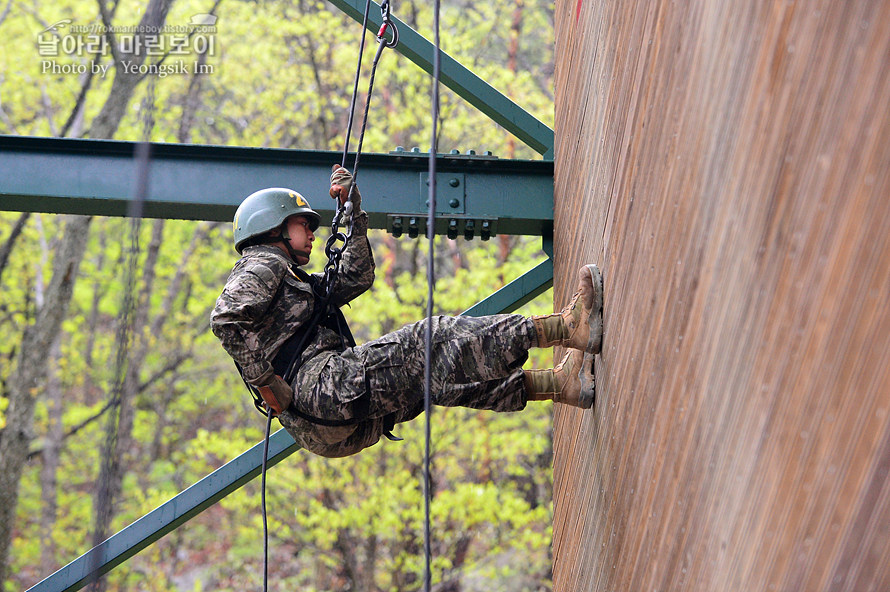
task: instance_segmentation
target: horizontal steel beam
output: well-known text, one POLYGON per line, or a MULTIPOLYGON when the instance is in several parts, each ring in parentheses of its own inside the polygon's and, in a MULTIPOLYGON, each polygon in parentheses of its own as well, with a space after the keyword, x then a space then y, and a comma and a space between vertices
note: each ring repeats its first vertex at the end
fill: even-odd
MULTIPOLYGON (((82 588, 186 522, 257 476, 261 469, 263 444, 259 443, 92 549, 32 587, 26 592, 72 592, 82 588)), ((527 273, 464 312, 464 316, 478 316, 513 311, 551 286, 553 281, 553 262, 549 258, 527 273)), ((270 439, 268 467, 273 467, 300 448, 286 431, 278 430, 270 439)))
MULTIPOLYGON (((327 194, 331 165, 340 161, 342 155, 336 152, 169 144, 151 144, 146 199, 142 214, 149 217, 230 221, 241 199, 263 187, 282 186, 300 190, 326 220, 331 220, 333 203, 327 194)), ((135 143, 118 141, 0 136, 0 210, 125 216, 131 196, 135 195, 138 161, 134 157, 135 143)), ((488 220, 490 234, 544 235, 551 231, 553 216, 553 163, 549 161, 518 161, 486 156, 450 154, 437 157, 437 234, 446 234, 450 226, 463 235, 469 220, 475 230, 488 220)), ((386 154, 362 154, 358 176, 365 210, 369 212, 372 227, 390 229, 395 218, 426 218, 428 154, 403 151, 386 154)))
MULTIPOLYGON (((553 159, 554 131, 447 54, 440 51, 440 81, 523 142, 547 158, 553 159)), ((432 74, 435 46, 405 23, 392 15, 391 20, 399 30, 399 43, 394 49, 427 72, 432 74)), ((362 0, 328 0, 335 6, 359 23, 363 20, 365 4, 362 0)), ((372 1, 367 26, 375 35, 383 21, 378 3, 372 1)))

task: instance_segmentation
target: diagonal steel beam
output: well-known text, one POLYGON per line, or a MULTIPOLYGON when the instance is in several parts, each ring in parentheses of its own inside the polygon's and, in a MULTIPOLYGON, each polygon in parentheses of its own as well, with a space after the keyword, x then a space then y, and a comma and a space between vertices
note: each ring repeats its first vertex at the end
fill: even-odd
POLYGON ((481 316, 493 314, 513 312, 553 286, 553 260, 548 258, 518 278, 509 283, 461 314, 468 316, 481 316))
MULTIPOLYGON (((536 151, 553 160, 554 131, 447 54, 440 52, 440 79, 442 83, 536 151)), ((401 20, 391 16, 399 31, 399 42, 395 50, 427 72, 431 74, 435 46, 401 20)), ((360 0, 329 0, 329 2, 360 23, 363 19, 365 3, 360 0)), ((378 4, 372 2, 368 22, 368 29, 375 34, 383 22, 378 4)))
MULTIPOLYGON (((150 545, 256 477, 261 469, 263 444, 259 443, 92 549, 27 590, 27 592, 73 592, 80 589, 150 545)), ((513 311, 551 286, 553 281, 553 261, 548 258, 527 273, 464 312, 465 316, 478 316, 513 311)), ((299 446, 285 430, 279 430, 270 437, 269 467, 274 466, 298 450, 299 446)))
MULTIPOLYGON (((66 592, 78 590, 112 569, 203 511, 257 476, 260 472, 263 449, 261 442, 136 521, 29 589, 28 592, 66 592)), ((274 466, 300 448, 285 430, 280 430, 270 437, 268 466, 274 466)))

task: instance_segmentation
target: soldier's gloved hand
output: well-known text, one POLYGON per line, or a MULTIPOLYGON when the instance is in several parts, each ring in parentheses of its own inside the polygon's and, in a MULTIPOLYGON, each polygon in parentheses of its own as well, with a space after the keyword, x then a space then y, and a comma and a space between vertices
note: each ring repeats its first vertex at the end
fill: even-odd
MULTIPOLYGON (((340 204, 345 206, 350 192, 350 188, 353 184, 353 176, 347 169, 335 164, 332 168, 330 194, 332 198, 339 200, 340 204)), ((361 196, 357 186, 352 191, 351 199, 353 211, 359 212, 361 204, 361 196)))
POLYGON ((261 397, 269 408, 274 417, 279 415, 293 403, 293 388, 280 376, 274 375, 270 383, 257 387, 261 397))

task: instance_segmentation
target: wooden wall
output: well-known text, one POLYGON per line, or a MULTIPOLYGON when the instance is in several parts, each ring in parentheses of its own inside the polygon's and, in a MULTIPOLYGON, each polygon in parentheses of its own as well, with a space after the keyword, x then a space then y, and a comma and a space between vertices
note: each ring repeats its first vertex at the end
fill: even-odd
POLYGON ((605 343, 596 367, 601 386, 595 408, 585 412, 558 406, 555 412, 554 507, 554 591, 563 592, 598 590, 648 591, 890 590, 890 88, 890 2, 878 0, 828 1, 701 0, 562 0, 556 3, 556 310, 570 299, 578 265, 599 262, 605 275, 605 343))

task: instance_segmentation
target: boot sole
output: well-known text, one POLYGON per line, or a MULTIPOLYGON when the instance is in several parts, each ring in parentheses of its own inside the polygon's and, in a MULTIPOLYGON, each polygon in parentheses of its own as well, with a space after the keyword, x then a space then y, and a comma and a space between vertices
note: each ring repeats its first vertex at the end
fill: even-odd
POLYGON ((596 387, 595 383, 594 354, 585 352, 582 364, 579 370, 579 376, 581 387, 579 401, 579 408, 586 409, 592 407, 595 402, 596 387))
POLYGON ((554 402, 582 409, 590 409, 595 402, 594 355, 575 349, 571 349, 553 371, 558 386, 552 398, 554 402))
POLYGON ((584 353, 594 355, 600 353, 602 349, 603 327, 603 317, 604 295, 603 276, 597 265, 593 264, 589 264, 584 267, 591 276, 594 293, 593 307, 588 318, 588 323, 590 331, 587 345, 584 353))

